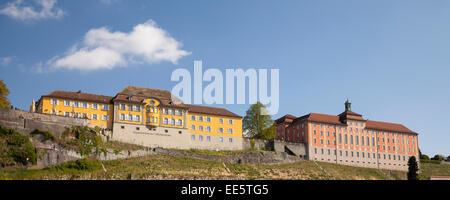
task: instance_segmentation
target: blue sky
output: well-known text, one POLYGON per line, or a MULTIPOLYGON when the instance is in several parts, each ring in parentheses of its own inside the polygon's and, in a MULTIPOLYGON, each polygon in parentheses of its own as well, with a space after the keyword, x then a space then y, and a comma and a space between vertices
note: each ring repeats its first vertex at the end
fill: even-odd
MULTIPOLYGON (((171 90, 176 83, 170 81, 171 72, 178 68, 193 69, 193 60, 203 60, 203 69, 214 68, 224 70, 228 68, 280 68, 280 108, 274 119, 288 113, 299 116, 312 112, 331 114, 338 114, 344 110, 344 101, 349 97, 353 110, 372 120, 400 123, 419 133, 419 141, 421 152, 431 155, 438 154, 450 155, 449 113, 450 57, 450 1, 381 1, 288 1, 238 0, 224 1, 198 0, 194 1, 100 0, 46 0, 21 2, 16 0, 0 2, 0 79, 5 81, 11 92, 9 98, 15 107, 27 110, 32 99, 55 90, 81 91, 113 96, 127 85, 133 85, 171 90), (160 48, 173 47, 165 49, 167 54, 159 59, 155 58, 151 49, 141 49, 128 43, 140 37, 128 37, 127 33, 141 33, 135 29, 139 25, 147 30, 162 31, 160 48), (105 62, 92 64, 75 56, 84 52, 105 62), (106 45, 114 50, 97 54, 93 51, 106 45), (23 7, 30 7, 34 12, 21 13, 23 7), (113 48, 111 42, 128 48, 113 48), (124 58, 120 60, 110 56, 116 54, 124 58), (105 44, 97 42, 99 37, 103 39, 105 44), (117 39, 105 39, 112 35, 117 39), (93 43, 85 42, 91 38, 93 43)), ((240 115, 244 115, 248 105, 220 105, 240 115)))

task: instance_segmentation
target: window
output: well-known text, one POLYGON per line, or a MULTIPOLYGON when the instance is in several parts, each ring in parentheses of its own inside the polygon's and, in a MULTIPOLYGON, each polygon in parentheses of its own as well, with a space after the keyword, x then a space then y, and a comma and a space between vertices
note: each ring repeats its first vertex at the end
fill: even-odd
POLYGON ((82 107, 84 108, 88 108, 88 103, 84 102, 83 104, 82 102, 82 107))
POLYGON ((201 134, 199 137, 199 141, 203 141, 203 136, 201 134))
POLYGON ((191 135, 191 139, 194 140, 195 140, 195 135, 191 135))
POLYGON ((172 109, 168 109, 168 114, 173 115, 174 115, 174 113, 172 109))
POLYGON ((103 105, 102 108, 102 110, 106 111, 109 110, 109 105, 103 105))
POLYGON ((234 129, 230 128, 228 129, 228 133, 233 134, 233 130, 234 129))
POLYGON ((199 126, 199 131, 203 131, 203 126, 199 126))
POLYGON ((209 126, 207 126, 206 129, 207 132, 211 132, 211 127, 209 126))
POLYGON ((207 117, 206 120, 206 122, 211 122, 211 118, 209 117, 207 117))
POLYGON ((171 125, 175 125, 175 119, 171 119, 171 125))
POLYGON ((98 108, 98 104, 91 104, 91 108, 97 110, 98 108))
POLYGON ((50 104, 57 105, 58 105, 59 101, 56 99, 51 99, 50 104))
POLYGON ((195 125, 191 125, 191 130, 195 130, 196 129, 195 125))
POLYGON ((221 133, 225 132, 224 131, 224 129, 222 128, 218 128, 218 132, 221 133))
POLYGON ((125 120, 125 115, 123 114, 120 115, 120 120, 125 120))
POLYGON ((219 140, 221 142, 223 142, 223 137, 220 137, 219 140))
MULTIPOLYGON (((166 118, 163 119, 163 124, 168 124, 168 119, 166 118)), ((195 129, 194 128, 194 130, 195 130, 195 129)))
POLYGON ((66 100, 64 102, 65 107, 66 106, 70 106, 70 101, 66 100))
POLYGON ((181 119, 178 119, 178 121, 177 125, 181 126, 182 124, 183 126, 183 123, 181 119))
POLYGON ((109 116, 105 115, 102 115, 102 120, 104 121, 108 121, 109 120, 109 116))
POLYGON ((229 142, 232 143, 232 138, 229 138, 229 142))
POLYGON ((342 136, 340 132, 339 134, 339 144, 343 143, 342 142, 342 136))
POLYGON ((196 117, 195 116, 191 116, 191 120, 194 121, 196 120, 196 117))
POLYGON ((203 122, 203 116, 199 116, 198 119, 199 122, 203 122))
POLYGON ((64 116, 69 117, 70 116, 70 112, 64 112, 64 116))
POLYGON ((207 141, 210 142, 211 141, 211 137, 209 136, 207 136, 207 141))
POLYGON ((221 117, 219 120, 220 125, 221 123, 222 125, 224 121, 221 117))
POLYGON ((124 104, 120 104, 120 110, 126 110, 126 105, 124 104))
POLYGON ((353 135, 350 135, 350 144, 353 145, 353 135))
POLYGON ((166 115, 168 114, 168 109, 164 108, 163 109, 163 114, 167 114, 166 115))
POLYGON ((233 124, 233 120, 231 118, 229 121, 228 119, 228 124, 233 124))
POLYGON ((348 141, 347 134, 344 135, 345 140, 345 144, 348 144, 348 141))

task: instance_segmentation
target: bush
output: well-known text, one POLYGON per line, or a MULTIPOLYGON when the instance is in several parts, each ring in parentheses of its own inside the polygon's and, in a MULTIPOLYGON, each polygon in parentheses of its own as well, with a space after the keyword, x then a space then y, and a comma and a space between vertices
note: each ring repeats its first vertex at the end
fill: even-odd
POLYGON ((94 152, 97 156, 98 155, 103 152, 104 154, 105 152, 106 151, 102 148, 103 144, 101 137, 101 136, 96 133, 95 129, 90 128, 85 126, 75 126, 69 129, 67 129, 63 132, 62 136, 63 140, 69 144, 74 146, 78 152, 82 155, 90 155, 94 152))
POLYGON ((50 140, 55 141, 56 138, 51 132, 47 131, 42 131, 39 129, 35 129, 34 131, 29 134, 34 135, 43 135, 45 140, 50 140))
POLYGON ((430 159, 433 160, 440 161, 444 160, 444 157, 441 155, 436 155, 432 158, 430 159))
POLYGON ((420 161, 421 163, 425 163, 440 164, 441 162, 442 161, 435 160, 431 160, 421 159, 420 161))
POLYGON ((69 169, 73 169, 83 171, 91 171, 99 168, 101 164, 100 163, 99 161, 92 161, 85 158, 83 159, 77 159, 79 160, 70 161, 54 167, 55 168, 59 170, 69 169))
POLYGON ((430 160, 429 156, 428 156, 424 154, 422 154, 420 158, 422 160, 430 160))
POLYGON ((0 165, 3 167, 8 166, 12 166, 18 164, 26 165, 30 164, 35 164, 37 161, 37 151, 29 139, 29 136, 23 135, 12 129, 0 126, 0 165))

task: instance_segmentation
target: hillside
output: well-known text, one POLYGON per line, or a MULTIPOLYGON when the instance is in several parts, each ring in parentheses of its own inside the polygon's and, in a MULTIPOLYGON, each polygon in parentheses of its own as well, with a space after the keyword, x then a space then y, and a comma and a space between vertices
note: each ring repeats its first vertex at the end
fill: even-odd
MULTIPOLYGON (((91 161, 85 160, 77 161, 73 161, 56 166, 39 170, 7 170, 0 171, 0 179, 92 179, 198 179, 279 179, 322 180, 326 179, 337 180, 400 180, 406 178, 405 172, 392 171, 389 176, 387 170, 379 170, 338 165, 334 164, 309 161, 303 161, 295 163, 276 165, 234 164, 215 161, 204 160, 168 155, 157 154, 149 156, 110 161, 91 161)), ((421 175, 422 179, 428 179, 430 175, 450 175, 450 165, 443 165, 424 163, 422 166, 423 174, 421 175)))

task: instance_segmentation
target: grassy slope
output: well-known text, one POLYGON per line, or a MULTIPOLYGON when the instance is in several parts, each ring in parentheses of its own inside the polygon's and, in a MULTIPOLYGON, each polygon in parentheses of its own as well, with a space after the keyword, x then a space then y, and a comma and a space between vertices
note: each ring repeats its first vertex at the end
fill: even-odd
MULTIPOLYGON (((178 157, 166 155, 153 155, 151 156, 103 162, 103 163, 108 172, 104 172, 102 166, 91 170, 83 171, 73 169, 55 168, 56 167, 40 170, 28 170, 0 171, 0 179, 130 179, 128 178, 137 179, 294 179, 309 180, 313 179, 362 180, 372 180, 405 179, 406 173, 404 172, 392 171, 389 178, 387 170, 380 170, 354 167, 325 163, 306 161, 290 164, 274 165, 226 164, 226 169, 221 162, 201 160, 182 157, 178 157)), ((441 165, 425 163, 422 166, 423 174, 420 176, 424 179, 428 179, 430 175, 450 175, 450 165, 441 165)))

